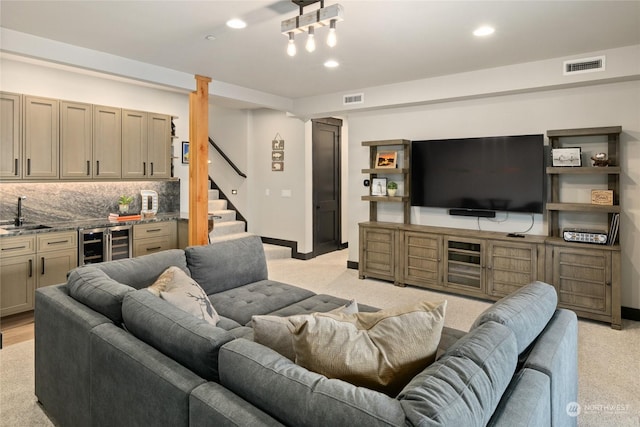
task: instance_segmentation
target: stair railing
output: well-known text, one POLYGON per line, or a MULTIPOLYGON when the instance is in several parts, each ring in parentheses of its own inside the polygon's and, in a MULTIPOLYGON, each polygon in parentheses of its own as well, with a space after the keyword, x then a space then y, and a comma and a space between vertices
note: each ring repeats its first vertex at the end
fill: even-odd
POLYGON ((247 178, 247 175, 241 171, 221 149, 214 141, 210 136, 209 138, 209 142, 229 165, 231 166, 238 175, 244 178, 247 178))
MULTIPOLYGON (((208 176, 209 182, 209 187, 212 189, 216 189, 219 193, 219 197, 227 201, 228 208, 236 211, 236 219, 245 222, 245 232, 247 229, 247 220, 238 210, 215 182, 211 176, 208 176)), ((234 170, 238 175, 244 178, 247 178, 247 175, 241 171, 221 149, 214 141, 210 136, 209 138, 209 142, 213 148, 215 148, 222 157, 234 170)))

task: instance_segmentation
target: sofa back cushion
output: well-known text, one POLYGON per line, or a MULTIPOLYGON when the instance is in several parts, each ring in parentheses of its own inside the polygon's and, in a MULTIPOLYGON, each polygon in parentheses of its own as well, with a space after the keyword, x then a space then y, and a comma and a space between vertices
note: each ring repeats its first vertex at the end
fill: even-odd
POLYGON ((125 295, 135 290, 133 287, 121 283, 111 278, 103 271, 93 266, 87 266, 74 269, 69 275, 68 282, 69 293, 71 297, 107 317, 117 325, 122 324, 122 315, 121 306, 125 295))
MULTIPOLYGON (((229 331, 218 326, 214 326, 174 306, 145 289, 129 293, 124 299, 122 307, 122 312, 125 328, 135 336, 188 368, 206 380, 218 381, 218 353, 221 346, 225 343, 241 336, 251 336, 252 332, 250 328, 237 326, 229 331)), ((219 323, 220 326, 225 325, 224 321, 219 323)))
POLYGON ((407 425, 434 426, 452 425, 469 427, 486 425, 497 406, 515 371, 518 357, 516 339, 510 329, 494 322, 487 322, 474 329, 453 345, 441 358, 414 377, 398 396, 407 418, 407 425))
POLYGON ((257 236, 252 235, 242 238, 219 242, 210 245, 198 246, 192 246, 185 249, 186 259, 188 267, 194 280, 199 283, 208 295, 220 292, 262 280, 266 280, 268 275, 266 260, 261 239, 257 236))
POLYGON ((149 286, 170 266, 176 266, 189 274, 186 262, 184 251, 179 249, 172 249, 138 257, 113 261, 90 265, 102 271, 113 280, 127 285, 137 289, 145 288, 149 286))
POLYGON ((527 285, 500 300, 485 310, 474 322, 472 329, 490 321, 502 324, 510 328, 515 335, 518 345, 518 352, 522 353, 536 338, 543 330, 555 312, 557 304, 557 294, 554 287, 548 284, 538 281, 527 285))

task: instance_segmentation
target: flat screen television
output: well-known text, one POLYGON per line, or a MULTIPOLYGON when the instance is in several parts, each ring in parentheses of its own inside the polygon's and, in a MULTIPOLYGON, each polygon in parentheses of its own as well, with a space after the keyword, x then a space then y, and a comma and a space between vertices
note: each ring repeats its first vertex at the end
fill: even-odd
POLYGON ((544 144, 543 134, 530 135, 449 139, 413 141, 411 156, 411 206, 448 208, 450 214, 480 216, 490 216, 482 213, 500 211, 530 213, 542 213, 545 199, 544 144))

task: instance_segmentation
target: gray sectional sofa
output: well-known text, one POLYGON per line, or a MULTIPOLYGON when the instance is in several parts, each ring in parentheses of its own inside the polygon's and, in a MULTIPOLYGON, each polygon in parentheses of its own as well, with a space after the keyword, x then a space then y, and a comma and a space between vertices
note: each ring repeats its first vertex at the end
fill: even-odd
MULTIPOLYGON (((447 426, 572 426, 577 422, 565 408, 577 399, 577 320, 574 313, 556 308, 557 299, 554 287, 536 281, 490 307, 478 318, 469 332, 443 328, 439 359, 419 373, 395 397, 311 372, 252 339, 251 316, 258 314, 292 315, 334 310, 348 301, 331 296, 315 294, 307 290, 268 279, 266 262, 259 237, 250 237, 180 250, 171 250, 142 257, 80 267, 72 271, 66 284, 37 289, 35 315, 35 387, 37 398, 53 421, 62 426, 274 426, 430 425, 447 426), (169 266, 179 266, 203 287, 221 318, 214 327, 144 290, 169 266)), ((361 311, 376 311, 373 307, 360 306, 361 311)))

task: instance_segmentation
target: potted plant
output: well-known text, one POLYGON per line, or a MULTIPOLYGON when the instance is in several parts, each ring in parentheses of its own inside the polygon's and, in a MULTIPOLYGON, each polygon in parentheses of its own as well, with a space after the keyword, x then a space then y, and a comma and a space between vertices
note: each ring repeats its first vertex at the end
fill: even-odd
POLYGON ((387 185, 388 195, 392 197, 395 196, 395 195, 397 191, 397 183, 393 181, 390 181, 387 185))
POLYGON ((126 213, 128 212, 130 203, 133 201, 133 196, 121 195, 119 199, 118 200, 119 212, 122 213, 126 213))

